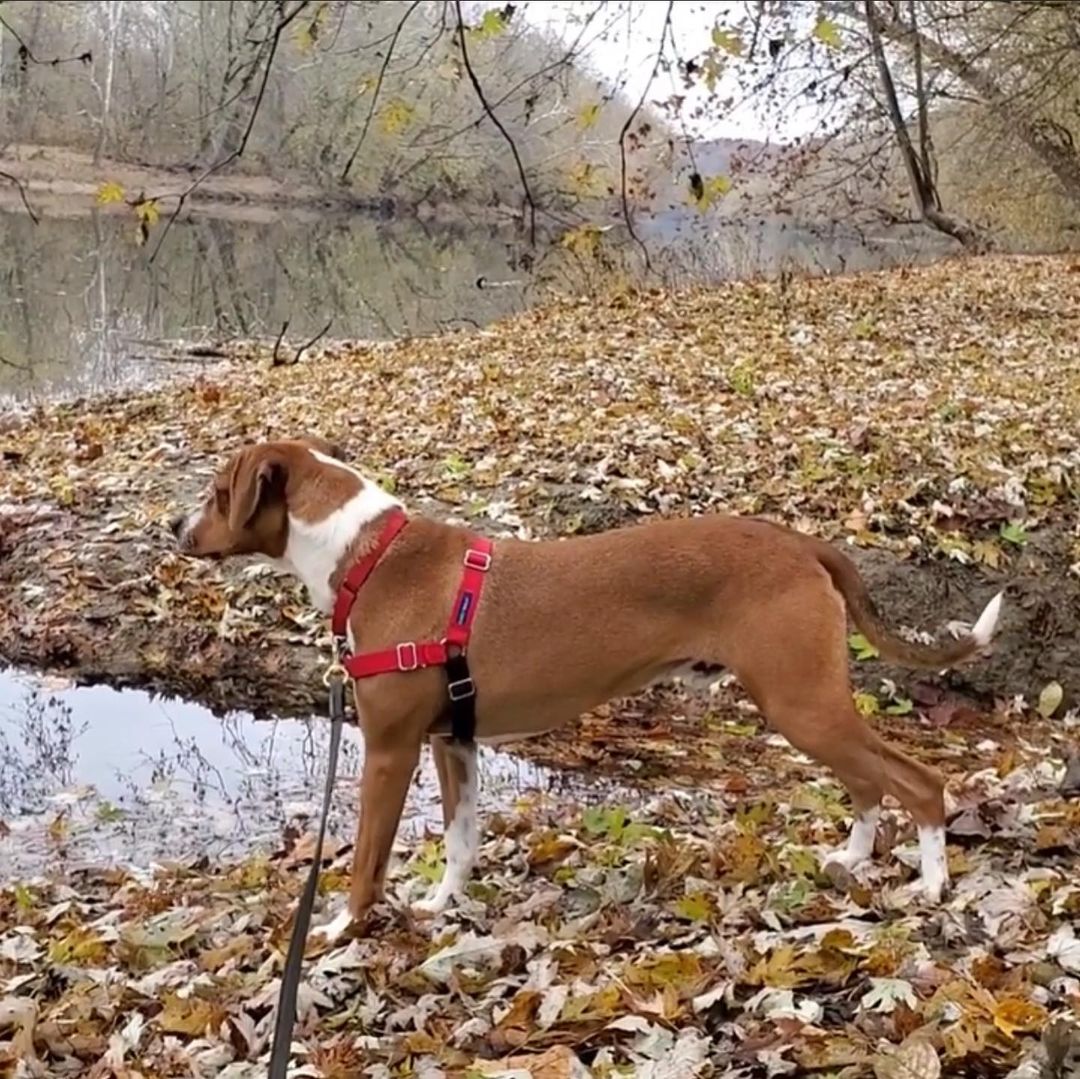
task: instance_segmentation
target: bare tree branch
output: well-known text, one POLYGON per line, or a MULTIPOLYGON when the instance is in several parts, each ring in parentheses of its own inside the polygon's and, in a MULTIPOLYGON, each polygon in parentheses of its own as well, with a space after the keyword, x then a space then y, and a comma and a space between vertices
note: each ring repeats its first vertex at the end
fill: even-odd
POLYGON ((459 48, 462 56, 462 60, 474 91, 486 113, 508 144, 514 159, 529 210, 529 231, 530 245, 535 246, 536 240, 536 205, 524 166, 515 141, 498 117, 489 103, 469 58, 466 42, 466 29, 463 18, 460 0, 454 0, 459 48))
POLYGON ((19 178, 5 171, 0 170, 0 178, 9 182, 15 186, 18 191, 24 207, 33 224, 37 225, 40 222, 38 217, 29 201, 25 186, 19 178))
MULTIPOLYGON (((923 57, 920 39, 916 30, 912 43, 918 123, 920 161, 924 175, 930 180, 936 194, 936 178, 934 174, 928 111, 928 99, 925 84, 923 57)), ((909 17, 914 31, 917 26, 916 0, 908 0, 909 17)))
POLYGON ((88 50, 76 55, 46 59, 40 58, 35 55, 25 41, 9 22, 0 14, 0 25, 9 32, 19 45, 18 56, 18 62, 24 66, 28 62, 40 66, 48 66, 55 67, 63 64, 76 63, 88 64, 92 62, 92 53, 88 50))
POLYGON ((890 120, 899 150, 909 178, 912 195, 923 219, 940 231, 952 236, 966 246, 973 246, 979 239, 977 232, 965 222, 943 212, 940 208, 940 201, 932 177, 925 172, 915 149, 900 107, 895 85, 882 42, 879 27, 879 17, 875 9, 875 0, 864 0, 866 21, 869 28, 871 47, 884 99, 883 103, 890 120))
POLYGON ((643 106, 657 74, 664 55, 664 45, 670 33, 674 0, 668 0, 655 60, 647 82, 638 101, 622 126, 619 137, 620 165, 620 189, 622 213, 630 236, 642 251, 647 272, 651 267, 651 261, 647 247, 637 234, 634 227, 628 199, 627 180, 626 136, 643 106))
POLYGON ((280 331, 275 343, 271 359, 271 367, 282 366, 284 362, 280 357, 280 349, 289 326, 289 319, 284 320, 280 331))
POLYGON ((341 183, 346 183, 355 160, 367 136, 379 98, 387 70, 392 58, 397 41, 407 21, 420 4, 421 0, 414 0, 397 24, 389 41, 373 90, 369 109, 359 139, 342 172, 340 179, 341 183))
POLYGON ((157 243, 148 261, 154 262, 168 233, 191 194, 211 176, 241 157, 245 150, 260 109, 282 33, 310 4, 313 0, 297 0, 297 6, 290 12, 286 12, 284 0, 276 0, 280 18, 269 38, 265 40, 267 54, 259 87, 245 130, 239 144, 222 159, 206 168, 180 195, 176 206, 159 235, 157 243))
MULTIPOLYGON (((905 47, 917 37, 925 58, 951 74, 973 90, 987 107, 996 111, 1001 122, 1015 133, 1043 163, 1059 182, 1067 196, 1075 203, 1080 204, 1080 157, 1074 149, 1060 142, 1021 109, 1013 104, 1007 91, 991 74, 977 65, 977 61, 990 49, 988 44, 969 57, 904 21, 892 7, 887 17, 878 11, 871 1, 861 10, 850 7, 879 37, 883 35, 905 47)), ((1019 11, 1008 29, 1013 29, 1036 9, 1036 5, 1019 11)))
POLYGON ((294 364, 299 362, 304 352, 311 348, 329 332, 333 324, 333 319, 330 319, 322 329, 311 338, 300 346, 294 355, 292 362, 294 364))

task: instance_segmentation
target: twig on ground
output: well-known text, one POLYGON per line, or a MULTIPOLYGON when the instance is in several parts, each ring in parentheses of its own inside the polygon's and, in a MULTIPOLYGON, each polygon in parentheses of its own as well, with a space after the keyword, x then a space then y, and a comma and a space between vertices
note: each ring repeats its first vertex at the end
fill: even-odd
POLYGON ((299 347, 294 356, 292 363, 295 364, 299 362, 303 353, 313 346, 328 333, 333 323, 333 319, 330 319, 320 332, 299 347))
POLYGON ((280 357, 280 348, 289 325, 289 320, 286 319, 283 323, 279 334, 275 343, 271 361, 271 366, 275 367, 284 365, 284 361, 280 357))

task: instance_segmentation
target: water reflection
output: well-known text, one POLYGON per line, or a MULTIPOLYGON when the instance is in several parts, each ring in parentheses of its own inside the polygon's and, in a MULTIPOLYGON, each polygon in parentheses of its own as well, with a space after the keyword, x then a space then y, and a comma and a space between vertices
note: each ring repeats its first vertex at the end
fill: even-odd
MULTIPOLYGON (((324 778, 329 729, 324 720, 261 722, 241 714, 220 719, 195 704, 155 699, 142 692, 57 685, 29 676, 0 671, 0 881, 56 870, 207 856, 226 859, 278 846, 286 822, 317 813, 324 778)), ((611 797, 612 788, 549 772, 505 753, 482 751, 481 803, 487 810, 505 806, 524 791, 552 793, 582 801, 611 797)), ((348 839, 355 825, 354 787, 363 754, 354 731, 345 731, 330 827, 332 833, 348 839)), ((415 835, 428 826, 441 828, 435 769, 426 754, 408 800, 402 835, 415 835)))
MULTIPOLYGON (((237 208, 227 216, 199 216, 177 224, 154 261, 134 241, 134 226, 127 216, 75 208, 67 214, 44 215, 36 226, 21 209, 0 210, 0 397, 79 392, 113 388, 162 375, 163 366, 147 343, 177 339, 215 341, 256 336, 275 339, 287 321, 289 341, 303 343, 331 323, 330 337, 389 338, 483 324, 541 301, 550 286, 586 294, 600 284, 602 267, 639 268, 637 249, 620 243, 618 229, 606 234, 599 266, 557 245, 530 252, 518 229, 487 224, 449 224, 311 212, 288 214, 237 208)), ((798 226, 783 216, 719 219, 672 211, 642 219, 638 227, 654 255, 654 270, 668 282, 704 282, 785 271, 827 273, 907 263, 940 254, 943 243, 916 229, 871 236, 841 226, 798 226)))
POLYGON ((95 211, 78 217, 44 217, 36 227, 24 213, 0 211, 0 391, 19 394, 108 388, 145 379, 153 370, 140 360, 141 342, 179 338, 220 340, 255 336, 276 337, 287 320, 290 340, 309 340, 332 319, 332 337, 386 338, 480 324, 530 302, 523 287, 476 289, 478 277, 498 282, 513 276, 514 234, 487 227, 427 227, 417 222, 380 221, 364 216, 279 216, 264 220, 194 219, 175 226, 154 263, 133 241, 133 225, 126 217, 95 211))

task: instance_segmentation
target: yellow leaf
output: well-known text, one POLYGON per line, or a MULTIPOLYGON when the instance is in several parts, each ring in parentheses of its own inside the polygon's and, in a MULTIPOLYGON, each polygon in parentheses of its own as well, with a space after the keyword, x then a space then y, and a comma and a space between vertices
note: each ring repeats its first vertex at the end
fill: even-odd
POLYGON ((872 694, 864 692, 857 692, 854 696, 855 707, 862 716, 873 716, 879 712, 879 704, 877 698, 872 694))
POLYGON ((718 81, 723 72, 724 63, 723 58, 717 58, 715 54, 706 54, 701 66, 703 74, 704 81, 709 92, 714 92, 718 81))
POLYGON ((605 184, 602 167, 583 160, 574 165, 568 170, 567 177, 569 185, 574 192, 582 196, 595 196, 603 193, 605 184))
POLYGON ((48 952, 49 958, 52 963, 60 965, 76 965, 99 966, 106 961, 108 952, 106 944, 93 929, 84 926, 74 929, 64 937, 51 943, 48 952))
POLYGON ((702 213, 709 208, 716 200, 729 192, 732 187, 732 181, 728 176, 718 175, 711 177, 703 177, 694 172, 690 182, 691 192, 691 200, 702 213))
POLYGON ((586 104, 577 114, 577 124, 580 129, 587 129, 593 127, 597 121, 601 107, 599 103, 586 104))
POLYGON ((369 74, 364 76, 357 80, 356 87, 357 96, 362 96, 374 90, 378 83, 377 76, 369 74))
POLYGON ((1050 718, 1061 705, 1064 695, 1061 685, 1057 681, 1052 681, 1043 688, 1039 695, 1037 710, 1044 718, 1050 718))
POLYGON ((1010 1038, 1017 1032, 1038 1032, 1046 1025, 1048 1018, 1046 1010, 1041 1006, 1019 998, 1005 998, 997 1003, 993 1013, 994 1025, 1010 1038))
POLYGON ((574 254, 586 258, 594 256, 598 250, 603 230, 595 225, 584 224, 565 232, 559 240, 560 246, 574 254))
POLYGON ((713 911, 713 904, 710 896, 702 891, 694 894, 681 897, 675 904, 674 910, 677 916, 687 921, 701 923, 709 920, 713 911))
POLYGON ((396 99, 385 107, 380 114, 380 124, 384 133, 391 135, 399 133, 409 125, 415 113, 415 108, 410 104, 400 99, 396 99))
POLYGON ((741 56, 743 52, 743 43, 740 34, 714 25, 711 35, 713 45, 733 56, 741 56))
POLYGON ((196 1037, 204 1035, 209 1027, 216 1024, 216 1013, 221 1011, 208 1001, 197 997, 182 998, 174 994, 166 994, 164 1001, 164 1008, 157 1018, 158 1028, 164 1032, 196 1037))
POLYGON ((999 568, 1002 562, 1004 553, 998 545, 992 541, 978 540, 973 545, 972 552, 976 561, 994 568, 999 568))
POLYGON ((478 39, 485 40, 499 36, 506 28, 512 16, 512 7, 508 5, 508 9, 490 9, 485 12, 478 26, 469 29, 469 33, 478 39))
POLYGON ((135 212, 139 219, 149 227, 151 227, 159 222, 160 215, 157 199, 144 199, 136 204, 134 208, 135 212))
POLYGON ((313 49, 319 38, 327 15, 328 5, 322 4, 316 8, 314 15, 311 19, 298 23, 293 35, 293 39, 298 51, 302 53, 308 53, 313 49))
POLYGON ((96 195, 96 200, 99 205, 107 205, 123 201, 125 196, 124 188, 119 184, 113 181, 106 181, 99 186, 96 195))
POLYGON ((841 48, 842 42, 838 26, 835 22, 822 16, 817 22, 813 31, 813 36, 824 44, 831 48, 841 48))

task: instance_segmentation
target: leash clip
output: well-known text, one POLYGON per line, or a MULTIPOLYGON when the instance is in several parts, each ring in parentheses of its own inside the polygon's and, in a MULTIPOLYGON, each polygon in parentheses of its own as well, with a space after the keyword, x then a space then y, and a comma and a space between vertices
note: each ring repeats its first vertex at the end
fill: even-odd
POLYGON ((344 682, 347 676, 347 672, 343 664, 349 653, 347 641, 344 637, 334 636, 333 641, 333 659, 326 667, 323 674, 323 684, 329 689, 334 682, 344 682))
POLYGON ((334 682, 344 682, 347 672, 340 662, 335 661, 327 665, 322 677, 324 686, 330 688, 334 682))

